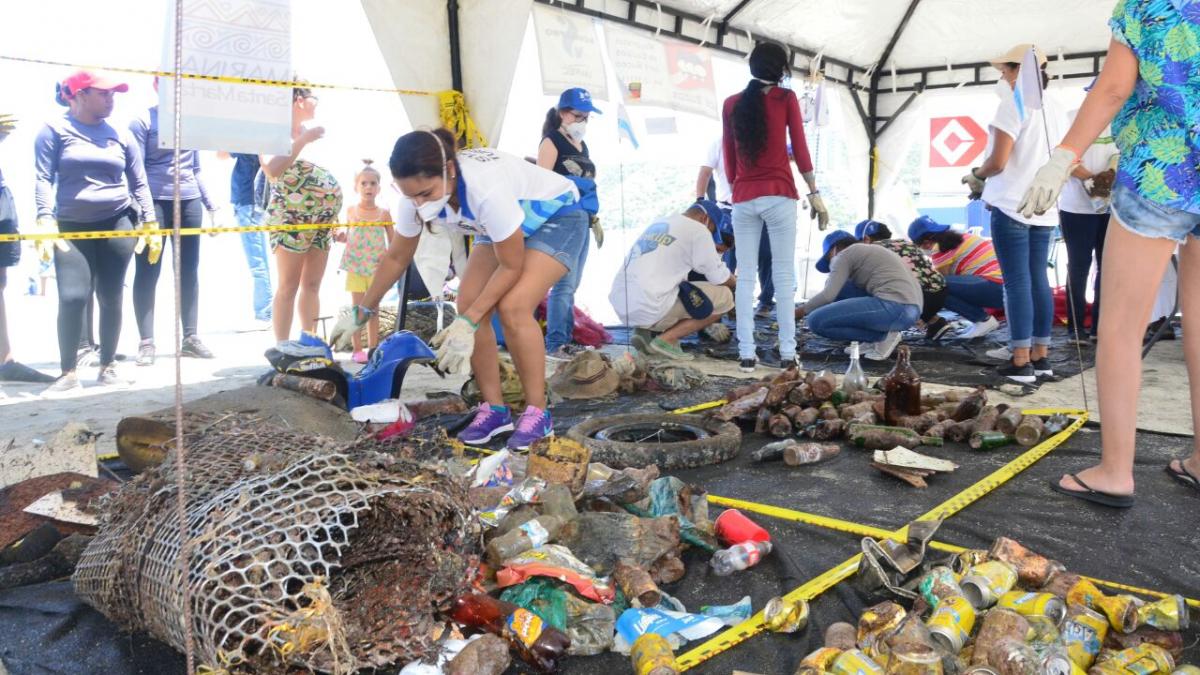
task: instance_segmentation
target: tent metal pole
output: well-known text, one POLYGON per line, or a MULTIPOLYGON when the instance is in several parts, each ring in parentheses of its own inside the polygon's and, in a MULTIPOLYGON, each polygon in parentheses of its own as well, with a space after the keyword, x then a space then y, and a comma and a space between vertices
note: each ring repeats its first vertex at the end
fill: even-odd
MULTIPOLYGON (((868 137, 870 149, 868 159, 868 217, 874 217, 875 197, 874 183, 877 177, 877 170, 875 158, 878 139, 881 131, 877 130, 879 86, 885 67, 894 49, 921 1, 922 0, 910 0, 909 5, 877 62, 871 77, 868 95, 868 137)), ((911 102, 911 97, 904 105, 905 107, 911 102)))
POLYGON ((923 90, 919 88, 910 93, 906 99, 888 119, 884 123, 878 130, 876 134, 877 137, 882 136, 897 118, 904 113, 909 106, 918 96, 923 90))

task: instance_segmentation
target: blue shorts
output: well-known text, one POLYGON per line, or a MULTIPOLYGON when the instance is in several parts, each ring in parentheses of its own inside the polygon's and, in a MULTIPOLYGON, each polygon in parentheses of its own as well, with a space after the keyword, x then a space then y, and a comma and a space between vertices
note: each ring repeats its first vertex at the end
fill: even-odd
POLYGON ((1200 214, 1193 213, 1159 205, 1146 199, 1119 182, 1112 192, 1112 211, 1117 216, 1116 221, 1128 230, 1142 237, 1170 239, 1183 244, 1189 235, 1200 239, 1200 214))
MULTIPOLYGON (((536 250, 550 256, 565 267, 568 273, 572 272, 579 259, 580 251, 590 233, 590 216, 585 210, 578 208, 562 213, 557 213, 544 222, 533 234, 524 239, 526 249, 536 250)), ((494 242, 485 236, 476 236, 474 244, 479 245, 489 245, 494 242)))

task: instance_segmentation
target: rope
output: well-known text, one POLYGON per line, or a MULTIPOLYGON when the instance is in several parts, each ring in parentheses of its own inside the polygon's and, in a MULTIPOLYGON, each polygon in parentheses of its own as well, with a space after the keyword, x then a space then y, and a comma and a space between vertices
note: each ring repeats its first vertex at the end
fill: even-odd
POLYGON ((174 289, 175 373, 174 398, 175 427, 176 495, 176 515, 179 521, 180 553, 177 563, 179 581, 182 586, 183 621, 185 640, 186 670, 189 675, 195 672, 195 641, 191 602, 191 586, 189 578, 189 563, 191 556, 191 545, 188 529, 186 495, 186 454, 183 442, 183 396, 181 344, 182 340, 181 309, 181 226, 182 212, 180 194, 182 80, 179 76, 182 72, 183 0, 174 0, 174 77, 172 81, 173 101, 173 199, 172 248, 174 289))
POLYGON ((340 90, 422 96, 437 96, 435 92, 421 90, 322 83, 298 82, 291 80, 280 80, 194 73, 184 73, 179 70, 171 71, 164 71, 139 68, 97 66, 0 54, 0 59, 15 62, 61 67, 79 70, 100 70, 123 73, 154 76, 174 79, 178 78, 230 84, 240 84, 292 88, 299 86, 311 89, 340 90))

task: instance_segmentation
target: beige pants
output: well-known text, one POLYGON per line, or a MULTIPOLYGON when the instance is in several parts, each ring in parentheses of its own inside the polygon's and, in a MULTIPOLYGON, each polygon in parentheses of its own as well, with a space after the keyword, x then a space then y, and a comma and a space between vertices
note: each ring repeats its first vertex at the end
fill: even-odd
MULTIPOLYGON (((734 297, 731 289, 727 286, 698 281, 692 283, 711 300, 713 307, 713 313, 717 315, 723 315, 731 311, 734 307, 734 297)), ((674 304, 663 318, 649 328, 653 331, 660 332, 667 330, 682 321, 693 318, 687 311, 680 300, 676 299, 674 304)))

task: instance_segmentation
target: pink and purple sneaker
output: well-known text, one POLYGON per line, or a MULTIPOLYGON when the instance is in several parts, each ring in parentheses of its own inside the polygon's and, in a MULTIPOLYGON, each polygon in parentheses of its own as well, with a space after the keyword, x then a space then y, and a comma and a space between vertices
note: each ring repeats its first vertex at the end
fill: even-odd
POLYGON ((476 415, 467 427, 457 435, 458 440, 471 445, 480 445, 486 443, 501 434, 512 431, 514 427, 508 406, 494 406, 484 402, 479 405, 476 415))
POLYGON ((553 433, 553 425, 550 412, 533 406, 528 406, 518 420, 515 431, 510 437, 507 443, 507 448, 511 450, 526 450, 535 442, 553 433))

